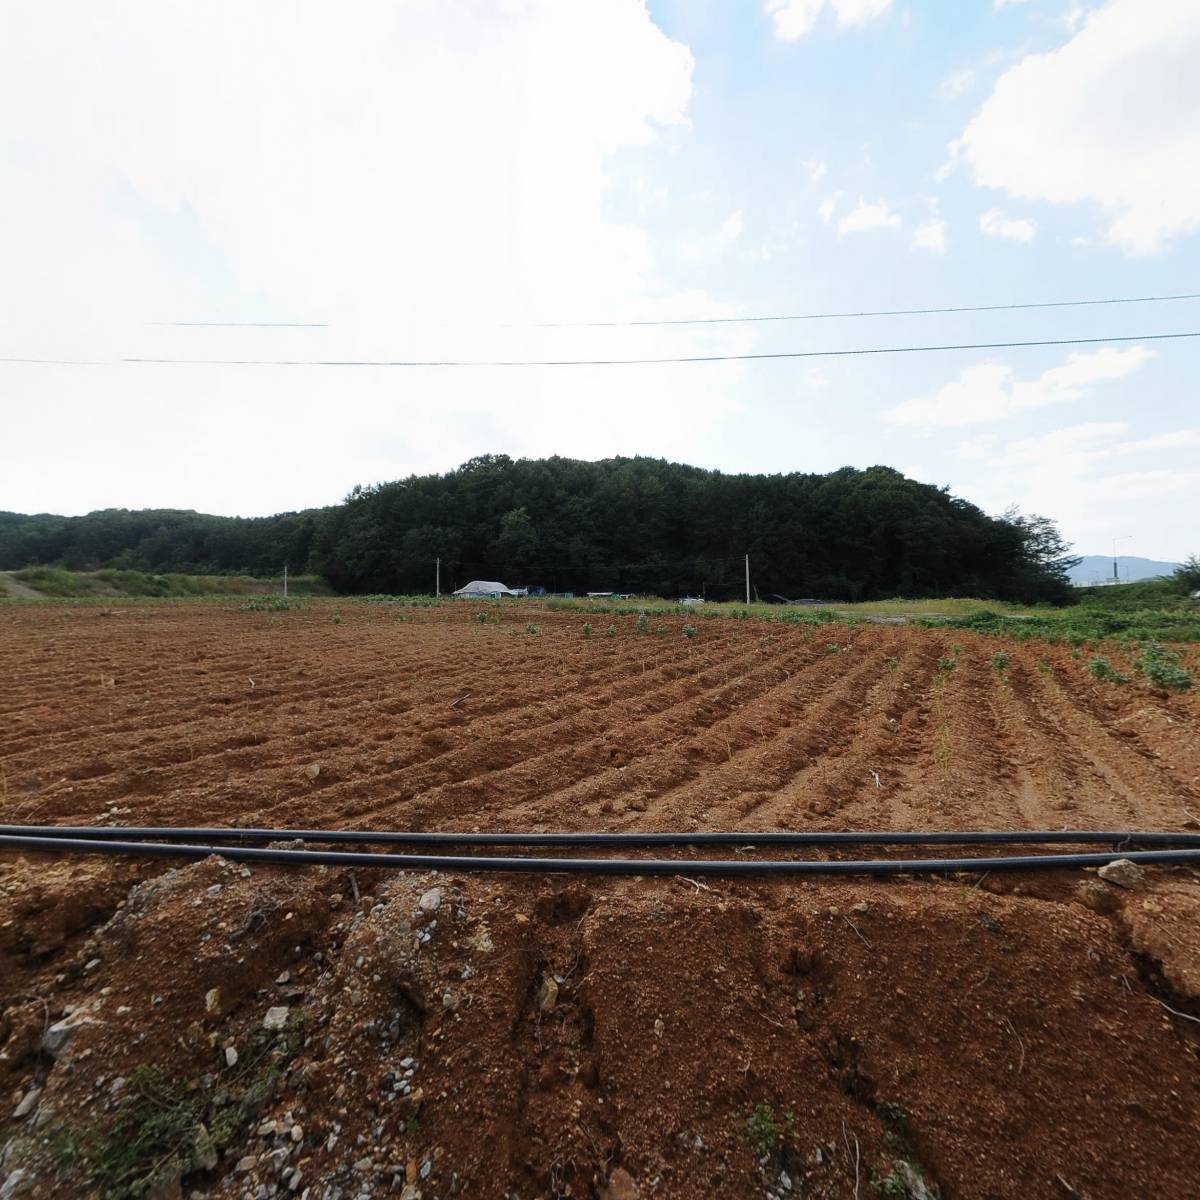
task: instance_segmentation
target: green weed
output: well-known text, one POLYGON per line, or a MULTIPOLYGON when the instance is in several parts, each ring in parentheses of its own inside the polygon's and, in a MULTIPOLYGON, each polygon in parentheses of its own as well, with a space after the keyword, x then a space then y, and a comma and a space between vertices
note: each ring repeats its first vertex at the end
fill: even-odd
POLYGON ((1109 681, 1120 684, 1128 681, 1128 676, 1115 669, 1108 658, 1101 656, 1095 656, 1089 661, 1087 669, 1094 678, 1109 681))

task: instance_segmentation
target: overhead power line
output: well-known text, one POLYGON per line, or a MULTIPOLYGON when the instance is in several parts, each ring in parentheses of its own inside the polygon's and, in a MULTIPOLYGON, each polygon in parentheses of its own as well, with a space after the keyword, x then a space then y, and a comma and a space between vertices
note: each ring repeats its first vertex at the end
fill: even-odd
MULTIPOLYGON (((1200 299, 1200 292, 1149 296, 1073 299, 1051 301, 955 306, 904 308, 885 310, 855 310, 776 315, 772 314, 744 316, 649 319, 618 321, 557 322, 536 322, 528 328, 600 328, 707 325, 780 322, 896 316, 972 313, 1181 301, 1200 299)), ((326 323, 305 322, 226 321, 147 321, 149 327, 202 328, 271 328, 322 329, 331 327, 326 323)))
POLYGON ((475 360, 251 359, 123 357, 106 362, 81 360, 0 357, 0 362, 80 366, 143 365, 324 367, 421 368, 480 368, 561 367, 672 364, 824 358, 1107 344, 1190 339, 1200 337, 1200 331, 1175 332, 1095 337, 915 345, 837 349, 659 357, 592 359, 475 360))
POLYGON ((1081 338, 917 345, 820 350, 609 359, 481 360, 407 360, 241 359, 121 358, 122 363, 143 364, 242 366, 256 365, 310 367, 442 368, 556 367, 698 363, 865 356, 951 351, 1104 344, 1196 338, 1200 331, 1081 338))
POLYGON ((146 322, 150 327, 204 327, 229 328, 328 328, 328 324, 322 323, 300 322, 266 322, 174 321, 146 322))
POLYGON ((538 323, 535 328, 592 328, 706 325, 797 321, 873 317, 990 312, 1176 301, 1200 299, 1200 293, 1170 295, 1049 301, 983 305, 803 313, 803 314, 632 320, 627 321, 559 322, 538 323))

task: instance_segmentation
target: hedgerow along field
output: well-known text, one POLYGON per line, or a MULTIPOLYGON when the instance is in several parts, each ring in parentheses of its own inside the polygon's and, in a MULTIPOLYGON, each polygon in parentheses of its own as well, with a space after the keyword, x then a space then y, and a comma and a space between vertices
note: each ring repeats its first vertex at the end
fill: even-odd
MULTIPOLYGON (((789 882, 401 874, 26 857, 0 859, 3 1082, 47 1115, 12 1123, 10 1153, 55 1194, 138 1195, 163 1178, 217 1196, 300 1179, 318 1195, 412 1187, 430 1195, 585 1195, 629 1182, 642 1195, 762 1194, 861 1195, 1032 1195, 1058 1176, 1080 1195, 1186 1194, 1193 1175, 1178 1134, 1200 1122, 1196 1029, 1200 892, 1190 870, 1150 870, 1144 889, 1127 892, 1087 876, 965 876, 938 880, 789 882), (57 1059, 39 1052, 44 1029, 70 1011, 83 1016, 57 1059), (266 1012, 282 1006, 288 1025, 263 1040, 266 1012)), ((227 601, 0 605, 2 807, 8 822, 218 824, 471 830, 1195 828, 1200 811, 1197 690, 1153 677, 1156 663, 1196 673, 1191 643, 998 637, 966 628, 880 625, 815 609, 714 612, 704 607, 243 599, 227 601)))

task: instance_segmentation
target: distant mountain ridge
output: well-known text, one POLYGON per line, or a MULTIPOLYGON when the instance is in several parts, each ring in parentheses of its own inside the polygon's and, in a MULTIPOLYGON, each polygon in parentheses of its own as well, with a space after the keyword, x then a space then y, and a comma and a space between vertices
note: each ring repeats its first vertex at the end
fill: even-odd
MULTIPOLYGON (((1117 556, 1119 579, 1123 582, 1133 582, 1173 573, 1181 564, 1177 562, 1165 562, 1134 556, 1117 556)), ((1079 563, 1068 573, 1073 584, 1090 584, 1111 581, 1113 577, 1113 557, 1105 555, 1090 555, 1082 557, 1079 563)))

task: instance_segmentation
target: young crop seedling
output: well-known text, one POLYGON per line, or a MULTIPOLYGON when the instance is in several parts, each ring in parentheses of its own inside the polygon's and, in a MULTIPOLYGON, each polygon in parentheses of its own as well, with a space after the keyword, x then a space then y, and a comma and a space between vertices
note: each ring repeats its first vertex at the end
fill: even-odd
POLYGON ((789 1111, 785 1112, 781 1121, 776 1115, 772 1105, 760 1102, 746 1117, 742 1128, 739 1132, 739 1138, 750 1145, 758 1156, 765 1156, 775 1150, 785 1136, 791 1136, 795 1131, 795 1122, 793 1113, 789 1111))
POLYGON ((1128 681, 1128 676, 1114 668, 1109 659, 1102 656, 1095 656, 1089 661, 1087 669, 1094 678, 1122 684, 1128 681))
POLYGON ((998 674, 1002 675, 1008 668, 1010 661, 1009 655, 1005 651, 1001 650, 995 653, 991 659, 991 668, 998 674))
POLYGON ((592 632, 592 627, 590 623, 585 623, 582 628, 582 635, 584 639, 590 639, 592 632))
POLYGON ((685 624, 682 628, 682 634, 686 639, 690 639, 694 638, 696 631, 694 627, 690 624, 685 624))
POLYGON ((539 627, 533 623, 526 623, 525 630, 527 634, 535 635, 539 633, 539 627))
POLYGON ((1185 690, 1191 687, 1192 681, 1190 674, 1182 665, 1178 655, 1168 650, 1156 641, 1143 642, 1137 664, 1148 681, 1155 686, 1166 689, 1185 690))

